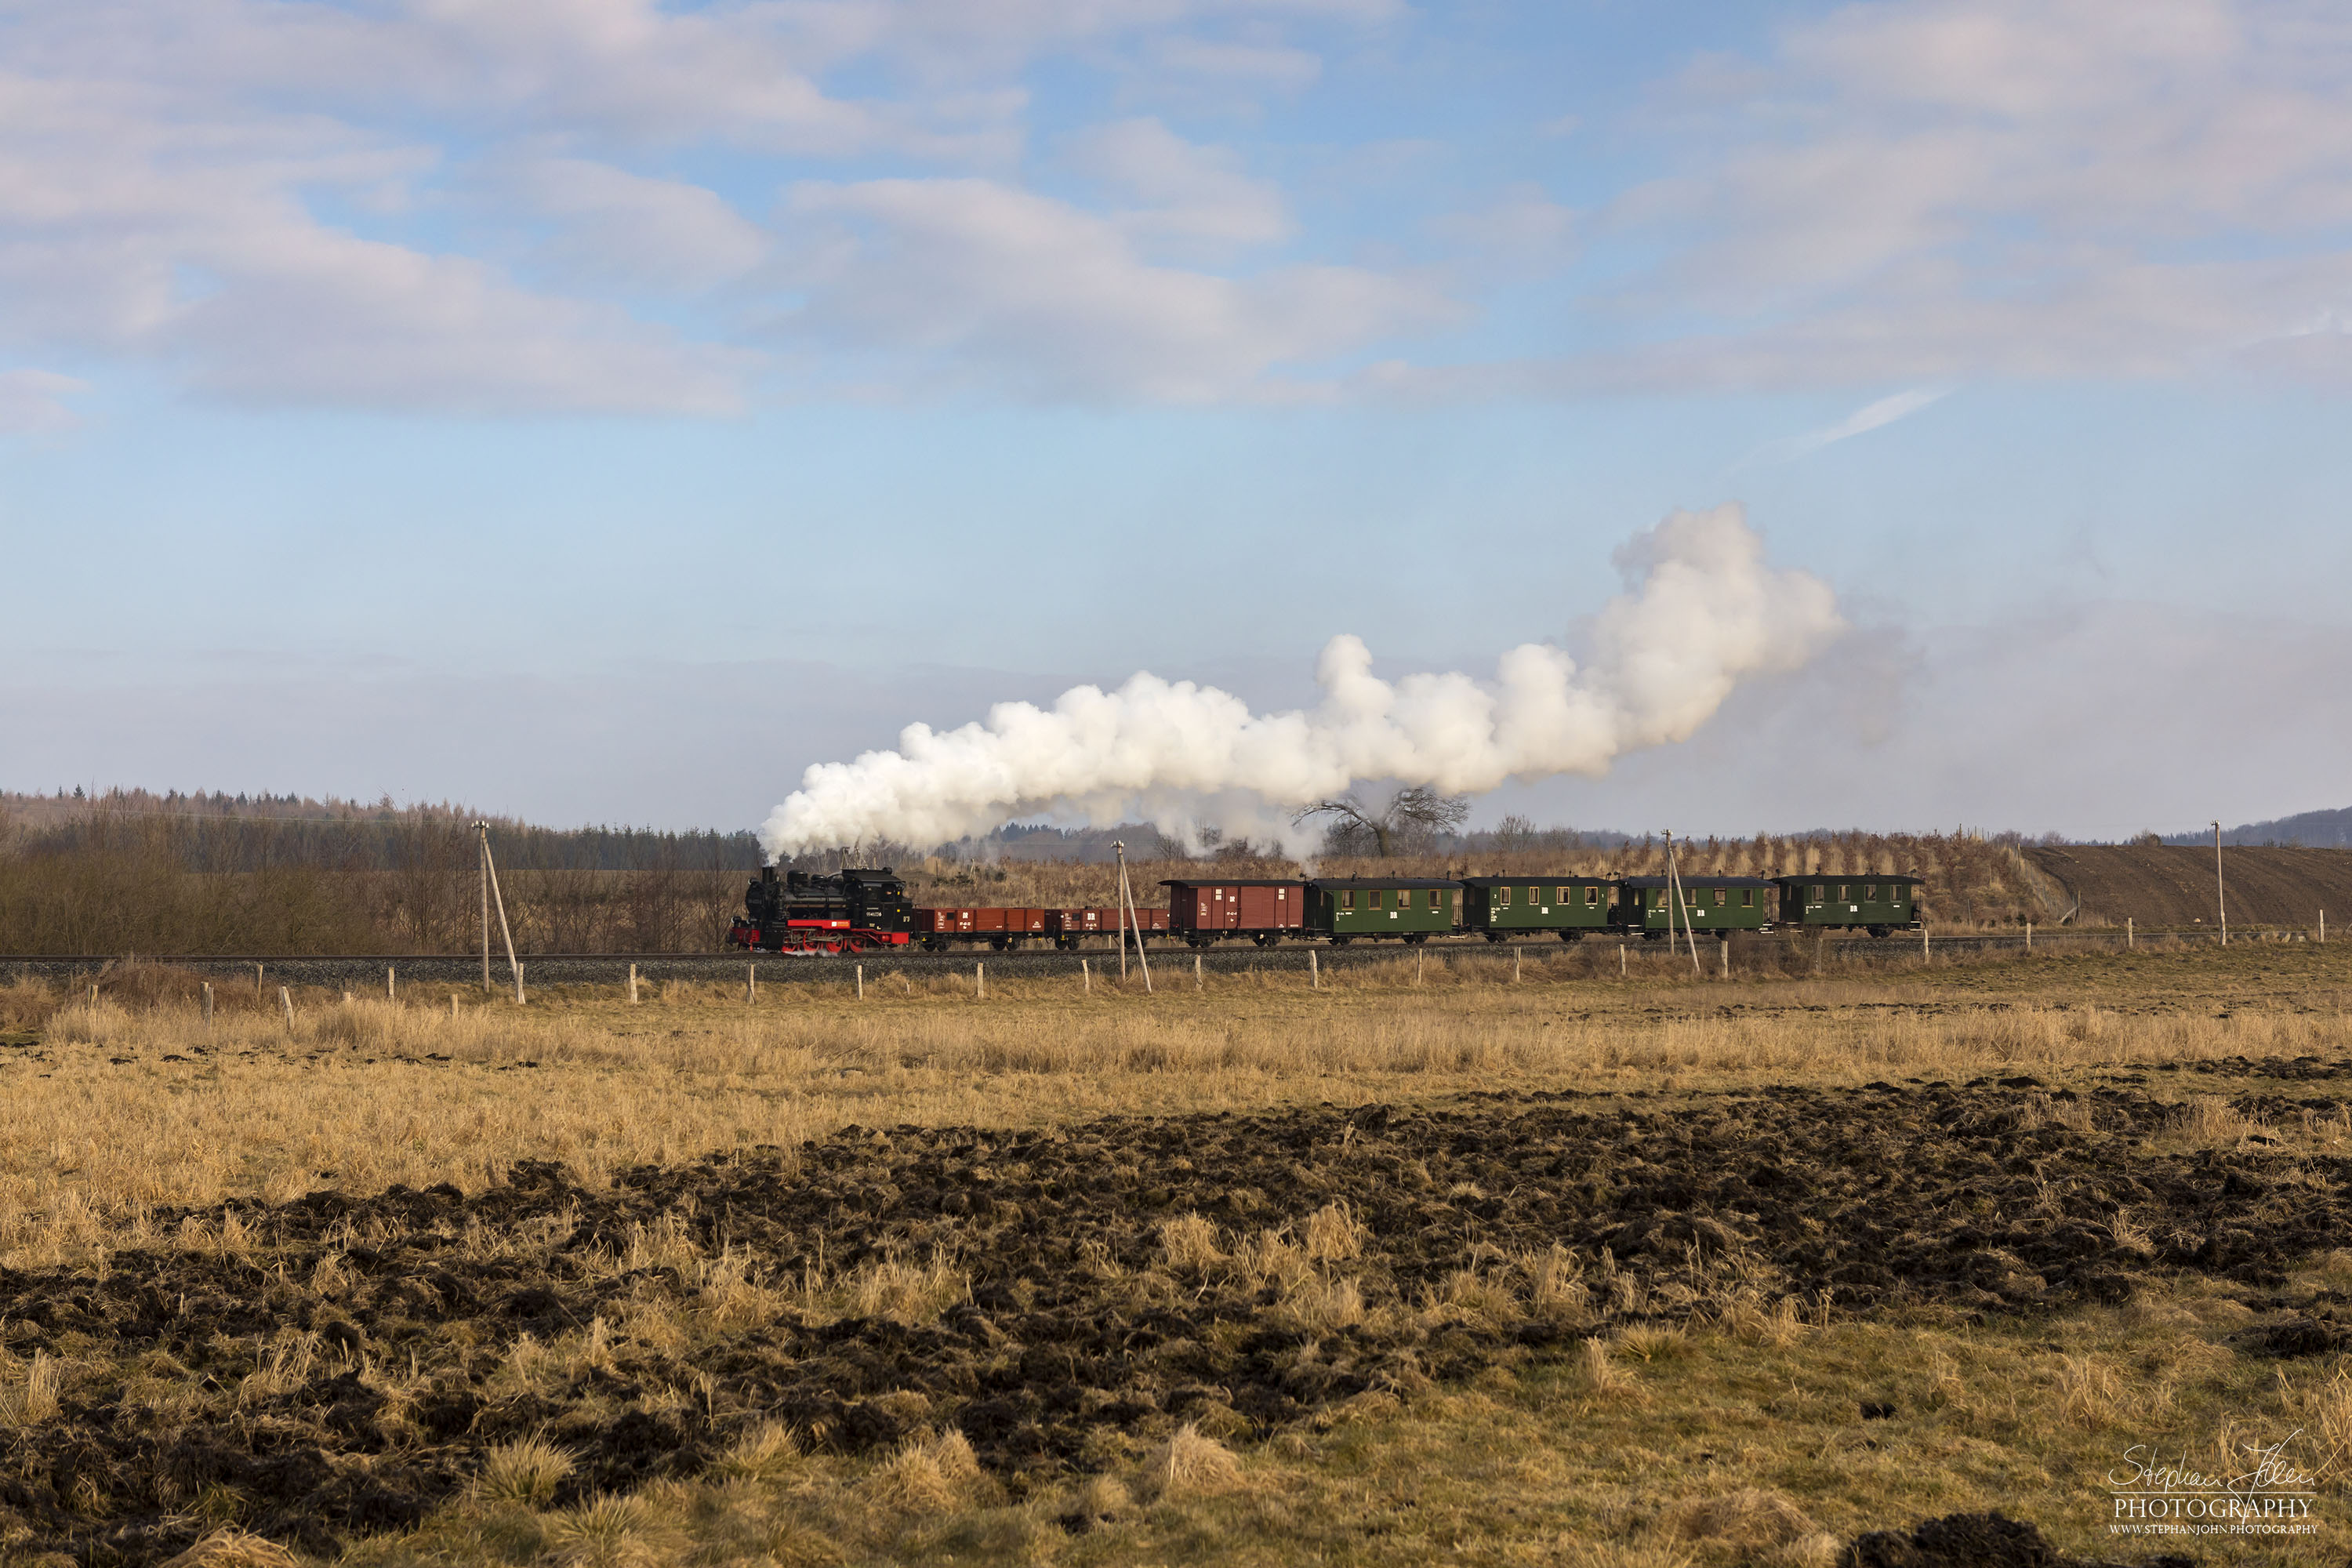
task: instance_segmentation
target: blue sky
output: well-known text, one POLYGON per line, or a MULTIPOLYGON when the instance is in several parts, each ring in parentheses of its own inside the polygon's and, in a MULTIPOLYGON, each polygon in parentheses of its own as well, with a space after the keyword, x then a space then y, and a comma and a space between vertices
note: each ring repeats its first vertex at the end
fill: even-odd
POLYGON ((1745 685, 1693 742, 1626 757, 1608 776, 1510 785, 1480 809, 1633 829, 1970 825, 2103 836, 2346 804, 2352 740, 2346 380, 2352 374, 2352 23, 2324 4, 1407 5, 1392 0, 919 0, 661 5, 644 0, 85 0, 0 5, 0 499, 9 652, 0 677, 0 786, 121 784, 457 798, 549 819, 751 825, 814 763, 1134 669, 1219 682, 1259 705, 1312 702, 1314 653, 1336 632, 1364 637, 1385 671, 1488 668, 1504 647, 1574 635, 1618 585, 1611 552, 1673 509, 1742 501, 1776 562, 1827 580, 1853 629, 1805 668, 1745 685))

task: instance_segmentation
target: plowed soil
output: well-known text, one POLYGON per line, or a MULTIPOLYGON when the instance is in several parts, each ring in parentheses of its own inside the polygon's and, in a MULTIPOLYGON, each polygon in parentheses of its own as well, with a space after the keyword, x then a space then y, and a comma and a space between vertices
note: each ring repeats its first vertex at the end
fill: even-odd
MULTIPOLYGON (((955 1425, 1011 1491, 1108 1462, 1181 1420, 1235 1436, 1265 1433, 1370 1390, 1408 1391, 1565 1347, 1619 1321, 1687 1317, 1743 1290, 1857 1310, 1935 1302, 1988 1314, 2126 1299, 2152 1278, 2180 1271, 2238 1281, 2273 1320, 2246 1353, 2305 1354, 2345 1341, 2352 1303, 2276 1295, 2293 1262, 2352 1233, 2343 1160, 2177 1148, 2160 1136, 2174 1111, 2126 1078, 2083 1100, 2021 1079, 1646 1099, 1506 1098, 1449 1105, 1104 1121, 1055 1132, 846 1128, 826 1142, 627 1172, 610 1190, 586 1191, 556 1165, 518 1165, 506 1184, 469 1197, 449 1187, 221 1208, 193 1215, 210 1244, 112 1255, 102 1270, 0 1274, 0 1337, 19 1359, 43 1351, 77 1367, 59 1415, 0 1439, 0 1517, 13 1513, 21 1546, 110 1564, 156 1563, 223 1518, 312 1551, 415 1520, 474 1477, 491 1445, 543 1434, 581 1456, 556 1501, 697 1470, 748 1426, 780 1419, 832 1450, 871 1451, 924 1426, 955 1425), (969 1297, 912 1320, 713 1307, 713 1279, 793 1283, 944 1255, 970 1277, 969 1297), (1464 1307, 1463 1279, 1525 1280, 1555 1247, 1573 1253, 1582 1287, 1464 1307), (522 1336, 572 1347, 520 1375, 522 1336), (646 1328, 649 1301, 676 1308, 667 1332, 646 1328), (676 1255, 648 1262, 652 1234, 679 1238, 676 1255), (220 1246, 230 1217, 250 1242, 220 1246)), ((2239 1110, 2274 1125, 2339 1102, 2296 1097, 2352 1063, 2287 1062, 2239 1110)))
MULTIPOLYGON (((2214 854, 2210 847, 2119 846, 2035 847, 2023 851, 2034 866, 2056 879, 2081 905, 2075 924, 2121 926, 2128 916, 2143 930, 2218 924, 2214 854)), ((2336 924, 2352 918, 2352 849, 2230 847, 2224 848, 2221 863, 2232 926, 2315 926, 2321 910, 2336 910, 2336 924)))

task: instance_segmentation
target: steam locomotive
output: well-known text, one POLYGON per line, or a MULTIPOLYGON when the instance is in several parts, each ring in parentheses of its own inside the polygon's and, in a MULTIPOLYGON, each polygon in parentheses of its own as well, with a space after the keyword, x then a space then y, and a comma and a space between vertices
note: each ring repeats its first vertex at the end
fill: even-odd
POLYGON ((1423 943, 1433 935, 1483 934, 1490 942, 1551 936, 1571 942, 1591 932, 1663 941, 1681 930, 1727 942, 1735 931, 1858 929, 1876 937, 1921 925, 1918 877, 1887 873, 1812 874, 1768 878, 1705 874, 1610 879, 1546 874, 1435 879, 1168 879, 1168 906, 1120 912, 1113 909, 916 908, 892 869, 850 869, 830 876, 766 868, 746 892, 746 915, 734 921, 729 941, 747 950, 841 954, 919 945, 934 952, 960 943, 982 943, 1001 951, 1042 939, 1066 950, 1127 927, 1139 942, 1163 932, 1201 949, 1232 937, 1269 946, 1286 937, 1319 939, 1339 947, 1360 940, 1423 943))
POLYGON ((915 924, 915 910, 902 882, 890 869, 847 869, 831 876, 788 870, 781 878, 772 865, 746 889, 746 915, 735 918, 728 939, 732 945, 764 951, 843 953, 908 945, 915 924))

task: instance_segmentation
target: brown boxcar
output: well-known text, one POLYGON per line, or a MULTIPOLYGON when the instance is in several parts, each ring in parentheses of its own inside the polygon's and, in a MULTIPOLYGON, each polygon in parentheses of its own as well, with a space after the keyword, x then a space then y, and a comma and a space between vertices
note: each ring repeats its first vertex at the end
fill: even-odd
POLYGON ((1199 948, 1226 937, 1247 937, 1263 946, 1274 944, 1284 933, 1299 931, 1304 923, 1305 885, 1302 880, 1220 879, 1171 879, 1160 884, 1169 889, 1169 929, 1199 948))
MULTIPOLYGON (((1045 910, 1045 932, 1061 950, 1076 950, 1087 936, 1108 936, 1118 931, 1120 910, 1112 907, 1088 907, 1045 910)), ((1152 929, 1145 922, 1143 930, 1152 929)))

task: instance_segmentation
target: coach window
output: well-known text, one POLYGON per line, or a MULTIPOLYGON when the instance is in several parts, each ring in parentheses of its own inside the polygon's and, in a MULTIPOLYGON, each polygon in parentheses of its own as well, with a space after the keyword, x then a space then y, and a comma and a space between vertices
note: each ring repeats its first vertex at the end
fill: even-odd
POLYGON ((1741 908, 1752 908, 1754 901, 1754 889, 1742 889, 1741 908))
POLYGON ((1494 889, 1497 907, 1504 908, 1509 907, 1512 901, 1512 889, 1507 886, 1494 889))
POLYGON ((1352 910, 1354 907, 1354 892, 1350 889, 1341 889, 1339 894, 1339 908, 1343 910, 1352 910))
POLYGON ((1717 888, 1714 891, 1714 903, 1717 908, 1725 907, 1727 902, 1727 889, 1717 888))
POLYGON ((1810 889, 1810 902, 1820 903, 1824 901, 1824 888, 1821 885, 1812 885, 1810 889))

